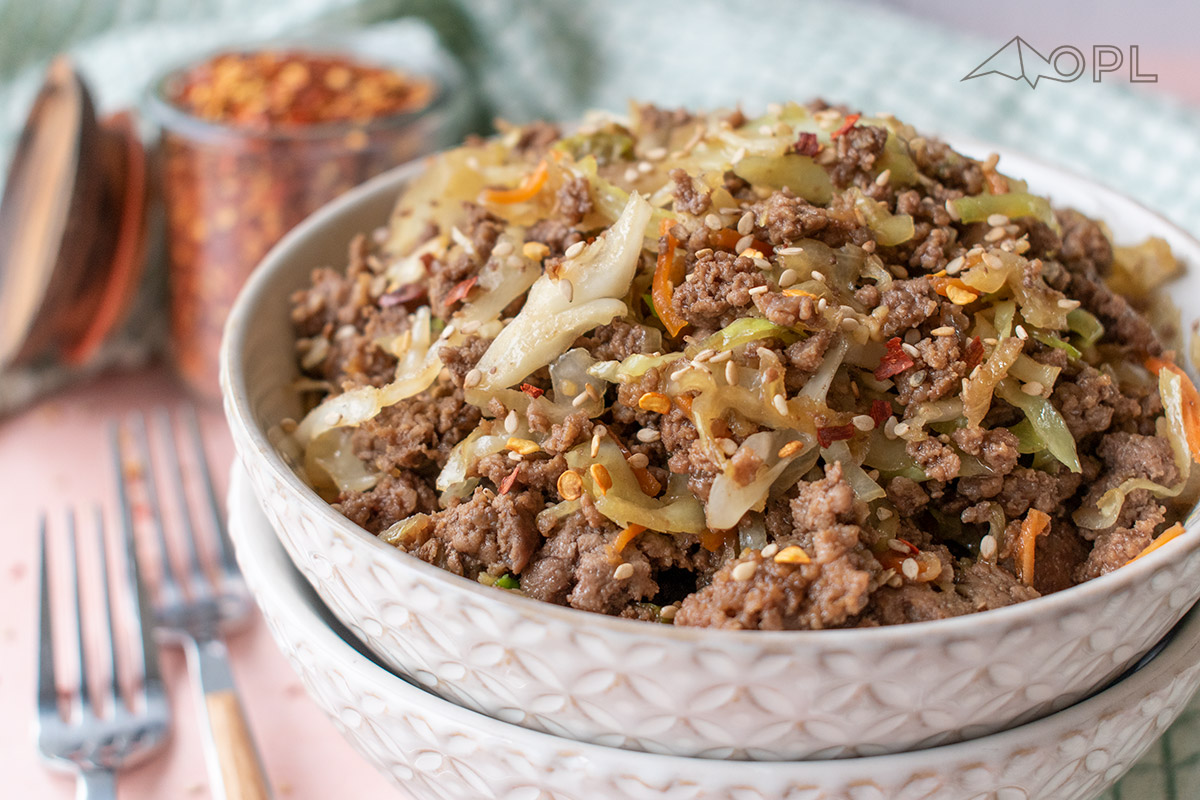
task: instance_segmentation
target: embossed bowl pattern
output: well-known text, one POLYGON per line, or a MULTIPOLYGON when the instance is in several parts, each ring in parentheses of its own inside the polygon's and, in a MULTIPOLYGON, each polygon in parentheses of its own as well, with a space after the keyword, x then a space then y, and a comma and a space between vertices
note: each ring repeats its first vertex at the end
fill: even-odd
POLYGON ((275 640, 310 693, 356 750, 401 788, 405 797, 434 800, 778 800, 1090 800, 1112 785, 1174 721, 1200 683, 1200 609, 1189 614, 1164 650, 1142 669, 1081 704, 1009 731, 961 743, 903 754, 823 761, 729 762, 626 751, 564 739, 506 723, 455 705, 391 674, 336 632, 326 610, 293 567, 273 535, 242 473, 237 473, 231 487, 231 527, 242 566, 275 640))
MULTIPOLYGON (((251 485, 291 559, 336 616, 392 669, 451 701, 507 722, 583 741, 674 755, 754 759, 814 759, 896 752, 984 735, 1066 708, 1122 673, 1167 632, 1200 595, 1200 533, 1194 512, 1183 537, 1127 568, 1047 598, 966 617, 890 628, 804 632, 736 632, 675 628, 589 614, 500 592, 446 572, 383 544, 329 507, 294 474, 267 440, 269 427, 300 412, 291 384, 296 375, 287 299, 315 267, 342 264, 350 237, 385 222, 397 192, 421 165, 411 165, 375 179, 323 209, 288 235, 266 258, 243 290, 227 325, 222 354, 222 379, 227 418, 251 485)), ((1192 270, 1177 283, 1185 331, 1200 312, 1200 244, 1156 214, 1098 185, 1010 153, 1002 153, 1007 168, 1056 201, 1108 220, 1118 242, 1162 235, 1192 270)))

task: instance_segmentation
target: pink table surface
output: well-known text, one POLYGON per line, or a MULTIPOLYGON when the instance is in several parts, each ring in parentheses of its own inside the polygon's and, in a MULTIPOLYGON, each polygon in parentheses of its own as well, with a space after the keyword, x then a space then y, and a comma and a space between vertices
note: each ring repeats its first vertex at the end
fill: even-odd
MULTIPOLYGON (((111 376, 72 389, 0 423, 0 535, 8 540, 0 553, 0 777, 2 798, 72 798, 73 781, 49 771, 37 759, 33 741, 37 583, 37 521, 43 509, 52 514, 70 502, 84 509, 100 501, 110 514, 115 512, 113 477, 108 458, 107 422, 130 410, 182 403, 185 397, 163 369, 111 376)), ((229 641, 237 682, 277 797, 308 799, 340 797, 404 797, 346 744, 323 712, 310 699, 257 616, 251 626, 229 641)), ((200 732, 181 652, 169 646, 163 650, 163 669, 174 716, 173 737, 161 755, 121 775, 118 796, 124 800, 209 797, 200 732)), ((234 449, 219 410, 202 410, 201 420, 211 461, 223 494, 234 449)))

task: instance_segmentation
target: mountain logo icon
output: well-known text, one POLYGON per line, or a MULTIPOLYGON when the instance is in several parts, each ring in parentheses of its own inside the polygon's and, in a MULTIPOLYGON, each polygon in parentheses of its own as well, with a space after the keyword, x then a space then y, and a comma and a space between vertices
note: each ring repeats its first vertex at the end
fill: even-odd
POLYGON ((1020 36, 1015 36, 960 80, 960 82, 995 74, 1014 80, 1023 80, 1032 88, 1036 88, 1039 81, 1043 79, 1060 82, 1072 82, 1081 76, 1086 67, 1082 52, 1070 45, 1061 46, 1050 52, 1047 58, 1020 36), (1070 61, 1071 71, 1063 71, 1059 63, 1070 61))

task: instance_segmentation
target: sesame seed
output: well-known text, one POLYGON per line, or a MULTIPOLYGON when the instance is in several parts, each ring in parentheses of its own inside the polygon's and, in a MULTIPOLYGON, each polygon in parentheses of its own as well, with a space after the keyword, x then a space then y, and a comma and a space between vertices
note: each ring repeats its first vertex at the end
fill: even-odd
POLYGON ((1006 239, 1006 240, 1000 243, 1000 248, 1005 252, 1015 252, 1017 249, 1017 242, 1010 239, 1006 239))
POLYGON ((748 290, 748 294, 752 296, 757 296, 765 293, 769 291, 769 287, 765 285, 754 287, 748 290))
POLYGON ((920 570, 919 566, 913 558, 906 558, 901 565, 902 573, 910 580, 914 580, 918 577, 920 570))
POLYGON ((953 221, 960 221, 961 217, 954 204, 953 200, 947 200, 945 203, 945 209, 953 221))
POLYGON ((564 253, 565 258, 574 258, 584 249, 585 243, 584 241, 578 241, 569 246, 564 253))
POLYGON ((908 379, 910 386, 915 387, 919 386, 924 382, 927 377, 927 370, 921 369, 911 374, 908 379))
POLYGON ((878 175, 874 181, 875 185, 882 187, 889 184, 891 176, 890 168, 884 170, 878 175))
POLYGON ((869 255, 875 252, 877 246, 875 240, 869 240, 864 242, 861 248, 863 252, 869 255))
POLYGON ((952 336, 956 333, 954 328, 950 326, 942 326, 930 331, 933 336, 941 337, 952 336))
POLYGON ((738 233, 744 236, 751 234, 754 229, 756 220, 754 212, 748 210, 738 219, 737 228, 738 233))
POLYGON ((890 518, 893 514, 892 510, 886 507, 880 506, 876 512, 876 516, 881 520, 886 520, 890 518))
POLYGON ((788 408, 786 400, 782 394, 775 394, 772 399, 772 403, 775 409, 781 416, 788 416, 788 408))
POLYGON ((642 160, 637 165, 637 171, 643 174, 648 174, 653 170, 653 166, 647 161, 642 160))
POLYGON ((958 274, 962 270, 965 265, 965 260, 963 256, 958 256, 950 261, 945 267, 947 274, 952 275, 958 274))
POLYGON ((670 605, 663 607, 660 611, 660 618, 664 621, 670 622, 674 619, 679 609, 674 605, 670 605))
POLYGON ((516 431, 519 423, 516 411, 511 409, 506 416, 504 422, 504 427, 507 433, 512 434, 516 431))
POLYGON ((761 554, 763 558, 771 558, 778 552, 779 548, 776 543, 770 543, 761 549, 761 554))
POLYGON ((649 462, 649 459, 647 455, 643 453, 637 453, 630 456, 627 461, 630 466, 636 469, 642 469, 648 466, 649 462))
POLYGON ((1003 261, 995 254, 991 252, 987 252, 982 255, 981 258, 984 264, 990 268, 999 269, 1003 267, 1003 261))
POLYGON ((667 155, 667 148, 660 146, 651 149, 645 153, 645 158, 654 161, 663 160, 667 155))
POLYGON ((669 374, 669 379, 672 381, 679 381, 688 371, 692 369, 692 364, 685 364, 684 366, 669 374))
POLYGON ((635 182, 640 175, 635 167, 630 167, 625 170, 624 177, 625 181, 629 183, 635 182))
POLYGON ((900 588, 903 584, 903 579, 898 575, 892 573, 889 579, 886 581, 887 585, 893 588, 900 588))
POLYGON ((705 348, 695 355, 693 361, 697 363, 702 363, 710 359, 718 352, 712 348, 705 348))
POLYGON ((742 582, 748 581, 753 578, 757 570, 757 563, 753 561, 743 561, 735 566, 731 572, 731 576, 735 581, 742 582))
POLYGON ((634 569, 633 565, 626 562, 618 566, 613 573, 613 578, 617 580, 626 580, 632 577, 634 573, 634 569))
POLYGON ((787 268, 782 273, 779 280, 779 284, 781 288, 785 288, 794 284, 798 281, 798 274, 793 268, 787 268))
POLYGON ((898 422, 893 429, 895 435, 899 437, 905 436, 910 430, 910 425, 905 422, 898 422))
POLYGON ((857 415, 852 419, 852 423, 858 430, 866 432, 874 429, 875 425, 874 419, 870 415, 860 414, 862 415, 857 415))
POLYGON ((726 380, 728 384, 732 385, 737 383, 738 371, 737 365, 731 360, 726 362, 725 373, 726 380))
POLYGON ((521 453, 514 451, 510 451, 508 454, 508 458, 512 461, 517 462, 523 461, 524 457, 521 453))
POLYGON ((856 381, 852 380, 850 384, 851 390, 856 399, 861 397, 861 392, 858 384, 856 381))
POLYGON ((966 254, 966 258, 969 260, 974 258, 978 258, 982 256, 984 252, 983 248, 977 246, 973 246, 966 254))
POLYGON ((506 240, 502 240, 495 245, 492 250, 492 255, 498 258, 503 258, 513 253, 514 248, 512 242, 506 240))
POLYGON ((916 347, 912 343, 904 342, 901 346, 902 350, 908 355, 913 358, 918 358, 920 354, 916 347))
POLYGON ((895 416, 890 416, 885 422, 884 428, 885 436, 889 439, 895 439, 897 435, 895 429, 898 423, 895 416))
POLYGON ((735 246, 735 252, 741 254, 745 251, 751 248, 753 241, 753 237, 749 235, 743 235, 737 242, 735 246))
POLYGON ((846 317, 841 320, 840 327, 844 330, 850 331, 858 327, 859 323, 855 317, 846 317))
POLYGON ((464 377, 463 385, 467 388, 471 388, 477 385, 481 382, 483 376, 479 369, 471 369, 464 377))
POLYGON ((714 251, 710 248, 703 248, 695 252, 695 258, 700 259, 705 258, 712 255, 714 251))
POLYGON ((719 352, 708 360, 708 363, 719 363, 730 360, 733 354, 731 350, 725 350, 719 352))
POLYGON ((788 247, 776 248, 776 254, 783 256, 798 255, 804 251, 801 247, 789 246, 788 247))
POLYGON ((998 344, 998 340, 994 337, 985 337, 982 341, 984 345, 990 346, 994 346, 998 344))
POLYGON ((996 227, 989 230, 987 234, 984 237, 984 241, 991 243, 997 242, 1007 237, 1007 231, 1001 227, 996 227))
POLYGON ((722 450, 727 456, 731 456, 737 451, 738 447, 737 443, 734 440, 726 438, 719 438, 717 441, 722 450))
POLYGON ((560 290, 569 304, 573 298, 573 284, 568 278, 558 281, 560 290))
POLYGON ((642 428, 637 431, 636 438, 643 443, 650 443, 658 441, 661 439, 661 433, 657 430, 649 428, 642 428))
POLYGON ((705 216, 704 223, 706 227, 712 230, 717 230, 724 227, 723 222, 719 216, 713 213, 711 213, 705 216))
POLYGON ((822 272, 815 270, 811 271, 811 279, 820 282, 824 282, 826 278, 822 272))
POLYGON ((1081 301, 1064 298, 1057 301, 1057 306, 1065 310, 1073 310, 1081 306, 1081 301))
POLYGON ((512 269, 521 269, 524 265, 525 262, 521 256, 514 253, 506 258, 506 266, 512 269))
POLYGON ((789 442, 781 447, 777 453, 778 458, 783 459, 789 458, 797 454, 803 447, 803 443, 798 440, 789 442))
POLYGON ((987 534, 981 539, 980 546, 980 555, 986 560, 993 560, 997 554, 998 544, 996 539, 992 534, 987 534))
POLYGON ((827 309, 828 305, 828 300, 824 297, 820 297, 817 303, 818 312, 823 312, 827 309))
POLYGON ((580 407, 589 400, 589 398, 586 392, 581 392, 574 397, 571 404, 575 409, 580 407))
POLYGON ((1043 394, 1045 390, 1044 385, 1038 381, 1031 381, 1021 386, 1021 388, 1023 393, 1032 396, 1039 396, 1043 394))
POLYGON ((996 227, 1002 227, 1008 225, 1010 221, 1006 215, 998 213, 993 213, 987 217, 986 221, 989 226, 996 227))
POLYGON ((1023 325, 1019 324, 1015 326, 1014 330, 1017 336, 1022 340, 1026 340, 1030 337, 1023 325))

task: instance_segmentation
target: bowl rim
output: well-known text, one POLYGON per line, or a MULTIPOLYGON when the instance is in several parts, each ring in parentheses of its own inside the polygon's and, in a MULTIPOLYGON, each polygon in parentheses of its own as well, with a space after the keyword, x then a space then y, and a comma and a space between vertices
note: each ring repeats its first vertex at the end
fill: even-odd
MULTIPOLYGON (((361 184, 319 209, 286 234, 261 260, 239 293, 225 325, 220 350, 220 380, 226 416, 236 440, 248 441, 274 478, 316 509, 317 519, 343 533, 402 560, 396 562, 428 578, 476 595, 480 602, 496 602, 523 616, 569 625, 586 623, 588 628, 602 628, 614 634, 704 644, 708 642, 780 649, 800 643, 835 647, 906 646, 923 634, 977 641, 983 634, 980 625, 1009 628, 1073 608, 1093 606, 1124 584, 1143 584, 1186 552, 1200 549, 1200 503, 1193 507, 1182 521, 1186 531, 1170 543, 1118 570, 1058 592, 1000 608, 949 618, 875 627, 774 631, 695 628, 650 623, 595 613, 504 592, 447 571, 386 544, 333 509, 291 470, 254 419, 242 356, 251 325, 257 320, 255 313, 276 272, 291 259, 306 239, 356 212, 357 206, 380 199, 380 195, 399 192, 437 153, 398 166, 361 184)), ((1194 251, 1190 266, 1200 270, 1200 241, 1157 211, 1094 180, 1009 148, 962 136, 951 141, 952 147, 976 151, 984 149, 1037 168, 1055 183, 1080 184, 1103 203, 1123 205, 1169 231, 1194 251)))
POLYGON ((325 605, 316 590, 305 591, 306 579, 290 558, 258 504, 244 466, 236 463, 229 484, 229 510, 248 508, 254 520, 234 516, 234 540, 240 559, 249 546, 257 556, 268 547, 272 552, 268 558, 254 558, 255 569, 282 570, 288 573, 259 591, 283 596, 270 613, 290 616, 336 663, 365 672, 369 680, 390 690, 384 700, 395 700, 438 718, 509 742, 515 747, 540 745, 560 755, 593 755, 599 758, 618 758, 634 773, 640 764, 664 766, 671 763, 692 769, 747 770, 756 774, 775 773, 781 769, 803 773, 838 772, 851 765, 862 771, 904 768, 904 764, 950 763, 953 758, 978 757, 981 747, 993 752, 1005 745, 1022 746, 1053 730, 1090 728, 1112 708, 1133 709, 1150 687, 1164 686, 1178 679, 1184 668, 1200 659, 1200 603, 1185 612, 1156 656, 1137 669, 1076 703, 1041 718, 976 738, 908 751, 837 759, 787 760, 731 760, 633 750, 564 737, 505 721, 455 703, 401 677, 362 652, 329 624, 314 604, 325 605), (244 527, 246 542, 240 539, 236 530, 244 527), (257 543, 256 534, 263 534, 263 543, 257 543))

